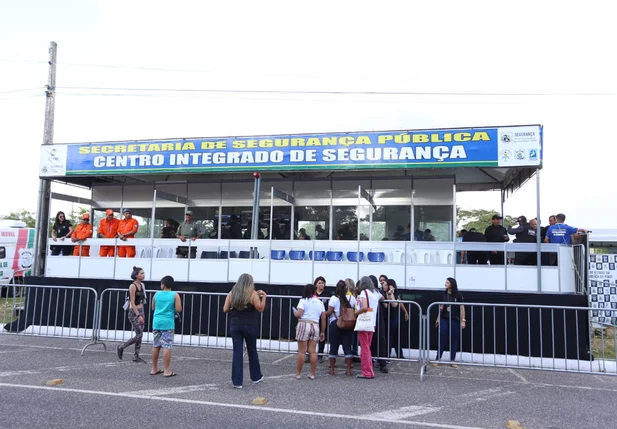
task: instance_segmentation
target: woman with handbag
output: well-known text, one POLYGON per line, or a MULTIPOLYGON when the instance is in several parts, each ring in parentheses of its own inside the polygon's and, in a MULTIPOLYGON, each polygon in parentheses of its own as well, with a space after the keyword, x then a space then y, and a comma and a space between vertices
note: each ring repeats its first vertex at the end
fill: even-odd
POLYGON ((356 308, 355 313, 357 317, 355 329, 358 333, 361 355, 360 353, 362 373, 357 376, 358 378, 373 379, 375 375, 373 369, 371 349, 371 343, 375 330, 377 311, 378 306, 383 298, 372 292, 373 286, 372 280, 368 277, 364 276, 359 280, 359 292, 356 303, 356 308))
POLYGON ((352 343, 356 318, 354 307, 356 301, 354 297, 347 295, 347 286, 345 281, 341 280, 336 285, 335 294, 330 298, 326 317, 329 317, 330 340, 329 359, 329 375, 335 375, 335 365, 338 354, 339 346, 342 345, 343 349, 346 367, 346 376, 351 376, 351 370, 353 354, 352 353, 352 343))
POLYGON ((125 349, 134 343, 134 356, 132 361, 138 363, 145 363, 145 361, 139 356, 145 323, 144 316, 144 305, 146 302, 146 294, 142 283, 145 277, 145 273, 142 268, 134 266, 131 276, 133 280, 129 288, 129 305, 127 309, 129 321, 136 335, 123 344, 117 347, 117 357, 122 360, 124 348, 125 349))

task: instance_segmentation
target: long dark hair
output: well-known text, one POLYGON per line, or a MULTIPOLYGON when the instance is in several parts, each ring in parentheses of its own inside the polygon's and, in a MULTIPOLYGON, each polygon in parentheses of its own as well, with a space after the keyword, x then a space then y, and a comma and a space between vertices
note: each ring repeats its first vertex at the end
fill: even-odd
POLYGON ((67 219, 65 213, 62 211, 58 211, 56 217, 55 216, 55 221, 54 226, 58 226, 60 225, 59 216, 61 215, 65 216, 64 217, 65 222, 67 219))
POLYGON ((316 286, 313 284, 307 284, 304 288, 302 294, 302 299, 309 299, 313 297, 315 295, 316 291, 316 286))
POLYGON ((338 297, 340 301, 341 305, 341 308, 346 307, 351 307, 351 305, 347 297, 347 285, 345 281, 343 280, 339 280, 336 285, 336 287, 334 295, 338 297))
POLYGON ((451 287, 451 294, 454 295, 458 294, 458 287, 456 279, 452 278, 453 277, 448 277, 447 280, 450 283, 451 287))
POLYGON ((326 281, 324 277, 322 276, 318 276, 314 281, 313 283, 316 287, 317 282, 321 280, 321 282, 322 280, 324 284, 324 288, 326 285, 326 281))

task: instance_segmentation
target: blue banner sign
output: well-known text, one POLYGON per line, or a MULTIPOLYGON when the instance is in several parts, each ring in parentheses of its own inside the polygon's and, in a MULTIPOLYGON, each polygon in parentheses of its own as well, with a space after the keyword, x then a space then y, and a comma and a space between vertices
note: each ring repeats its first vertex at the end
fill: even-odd
POLYGON ((259 170, 293 171, 310 170, 416 168, 540 166, 542 157, 542 127, 537 125, 486 128, 474 128, 314 134, 135 141, 42 146, 40 177, 51 177, 100 174, 109 175, 259 170))

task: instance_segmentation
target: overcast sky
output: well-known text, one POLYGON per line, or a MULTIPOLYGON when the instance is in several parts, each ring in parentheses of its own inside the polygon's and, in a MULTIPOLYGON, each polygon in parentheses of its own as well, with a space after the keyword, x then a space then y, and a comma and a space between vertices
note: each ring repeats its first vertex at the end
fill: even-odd
MULTIPOLYGON (((56 1, 1 2, 0 7, 0 135, 2 139, 0 166, 4 180, 0 197, 0 215, 21 208, 36 210, 38 186, 38 155, 43 133, 44 105, 43 88, 47 80, 47 51, 50 41, 58 42, 58 63, 55 138, 56 143, 157 138, 501 125, 538 123, 544 125, 544 168, 541 173, 542 217, 564 211, 572 225, 593 228, 616 228, 617 197, 613 187, 617 145, 615 129, 617 82, 614 60, 617 31, 609 2, 586 2, 570 8, 566 2, 372 2, 314 1, 310 2, 56 1), (184 93, 107 91, 76 89, 70 87, 297 90, 518 93, 539 93, 543 96, 484 95, 480 96, 444 95, 397 96, 200 94, 184 93), (115 67, 88 67, 83 64, 115 67)), ((535 215, 535 183, 529 183, 506 204, 507 214, 535 215)), ((499 208, 498 194, 461 193, 457 203, 467 208, 499 208)))

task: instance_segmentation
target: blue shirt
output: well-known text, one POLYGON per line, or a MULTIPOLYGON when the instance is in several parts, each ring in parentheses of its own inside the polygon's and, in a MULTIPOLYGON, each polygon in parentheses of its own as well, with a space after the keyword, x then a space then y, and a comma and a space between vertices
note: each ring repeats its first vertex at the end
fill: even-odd
POLYGON ((549 242, 555 244, 570 244, 572 235, 578 232, 578 228, 567 225, 565 224, 557 223, 548 227, 548 229, 545 237, 549 238, 549 242))
POLYGON ((158 291, 154 297, 154 303, 155 309, 153 319, 153 330, 175 330, 175 292, 171 291, 158 291))

